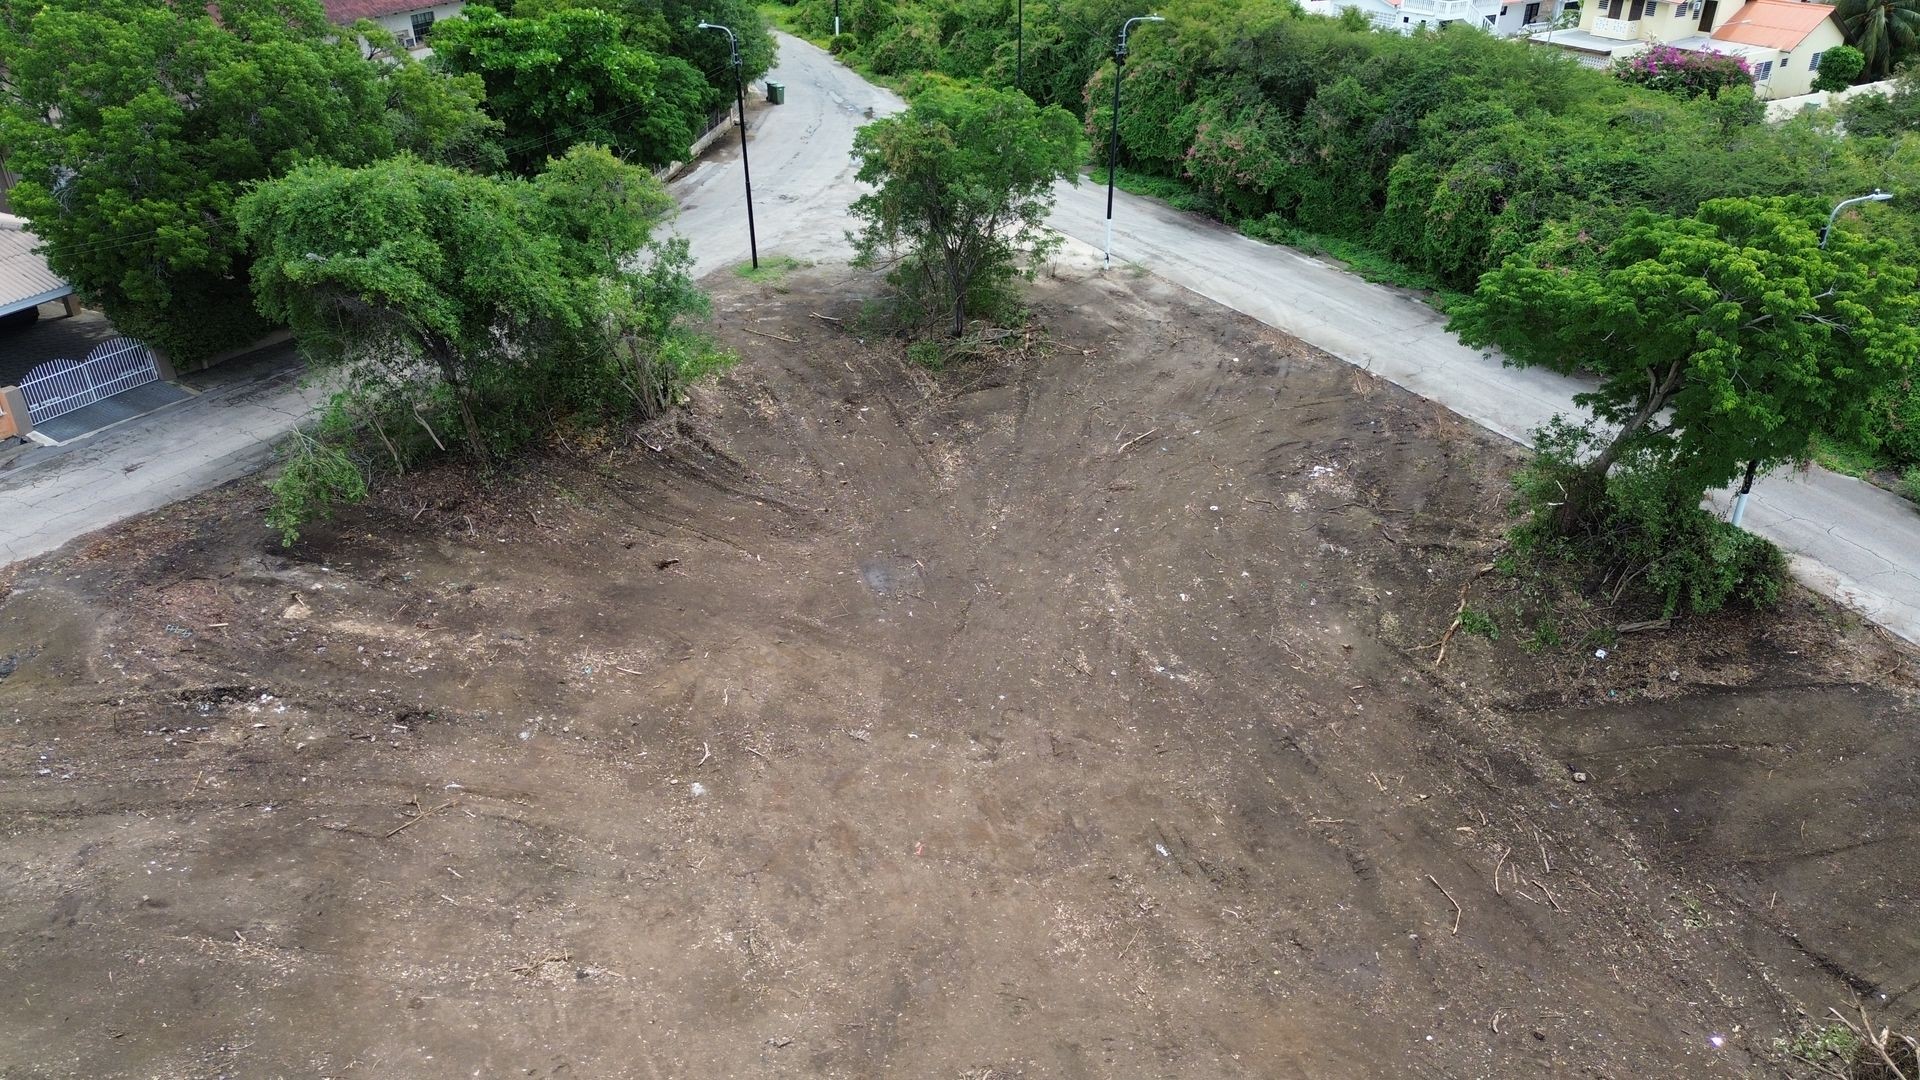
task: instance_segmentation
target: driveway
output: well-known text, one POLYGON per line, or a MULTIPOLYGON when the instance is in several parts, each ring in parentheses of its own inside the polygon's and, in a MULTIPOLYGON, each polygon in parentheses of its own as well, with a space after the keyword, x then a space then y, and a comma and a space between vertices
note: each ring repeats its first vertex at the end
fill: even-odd
POLYGON ((197 396, 60 448, 33 449, 0 468, 0 565, 44 553, 74 538, 252 473, 271 460, 274 442, 307 416, 323 395, 318 388, 300 384, 304 371, 289 345, 280 345, 185 378, 202 390, 197 396))

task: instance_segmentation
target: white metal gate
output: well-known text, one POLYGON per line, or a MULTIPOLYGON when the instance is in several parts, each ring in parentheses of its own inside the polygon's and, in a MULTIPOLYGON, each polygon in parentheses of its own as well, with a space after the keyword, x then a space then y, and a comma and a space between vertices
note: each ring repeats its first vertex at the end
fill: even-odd
POLYGON ((134 339, 121 337, 108 340, 93 348, 84 360, 56 359, 35 367, 19 385, 32 422, 42 422, 135 387, 158 380, 156 358, 146 345, 134 339))

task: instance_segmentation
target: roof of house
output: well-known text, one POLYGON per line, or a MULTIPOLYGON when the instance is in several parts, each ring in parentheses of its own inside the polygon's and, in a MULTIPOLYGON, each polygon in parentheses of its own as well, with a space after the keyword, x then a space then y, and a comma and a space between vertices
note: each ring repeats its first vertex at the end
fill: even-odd
POLYGON ((0 314, 16 311, 68 295, 73 292, 70 285, 51 271, 43 257, 34 250, 41 244, 39 238, 29 231, 24 219, 0 213, 0 314))
POLYGON ((375 18, 430 9, 445 0, 323 0, 323 5, 329 21, 338 25, 350 24, 364 18, 375 18))
POLYGON ((1787 51, 1793 50, 1835 12, 1833 5, 1799 2, 1795 0, 1749 0, 1733 17, 1713 32, 1713 39, 1787 51))

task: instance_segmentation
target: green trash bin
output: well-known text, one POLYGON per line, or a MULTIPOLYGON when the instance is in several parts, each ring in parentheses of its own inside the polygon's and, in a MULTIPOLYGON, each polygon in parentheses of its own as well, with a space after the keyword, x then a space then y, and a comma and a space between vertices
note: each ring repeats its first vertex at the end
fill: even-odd
POLYGON ((767 90, 767 99, 770 104, 783 105, 786 99, 786 88, 784 83, 769 80, 766 84, 767 90))

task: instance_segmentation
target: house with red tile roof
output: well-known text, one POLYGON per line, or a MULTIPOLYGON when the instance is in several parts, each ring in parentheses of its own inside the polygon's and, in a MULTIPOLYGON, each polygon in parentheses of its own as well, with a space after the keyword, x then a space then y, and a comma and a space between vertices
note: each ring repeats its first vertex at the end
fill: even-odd
POLYGON ((1754 76, 1756 94, 1763 99, 1792 97, 1810 92, 1822 53, 1845 42, 1833 5, 1792 0, 1594 0, 1581 14, 1579 28, 1532 35, 1532 40, 1571 51, 1584 63, 1603 67, 1659 44, 1684 50, 1734 56, 1743 59, 1754 76))

